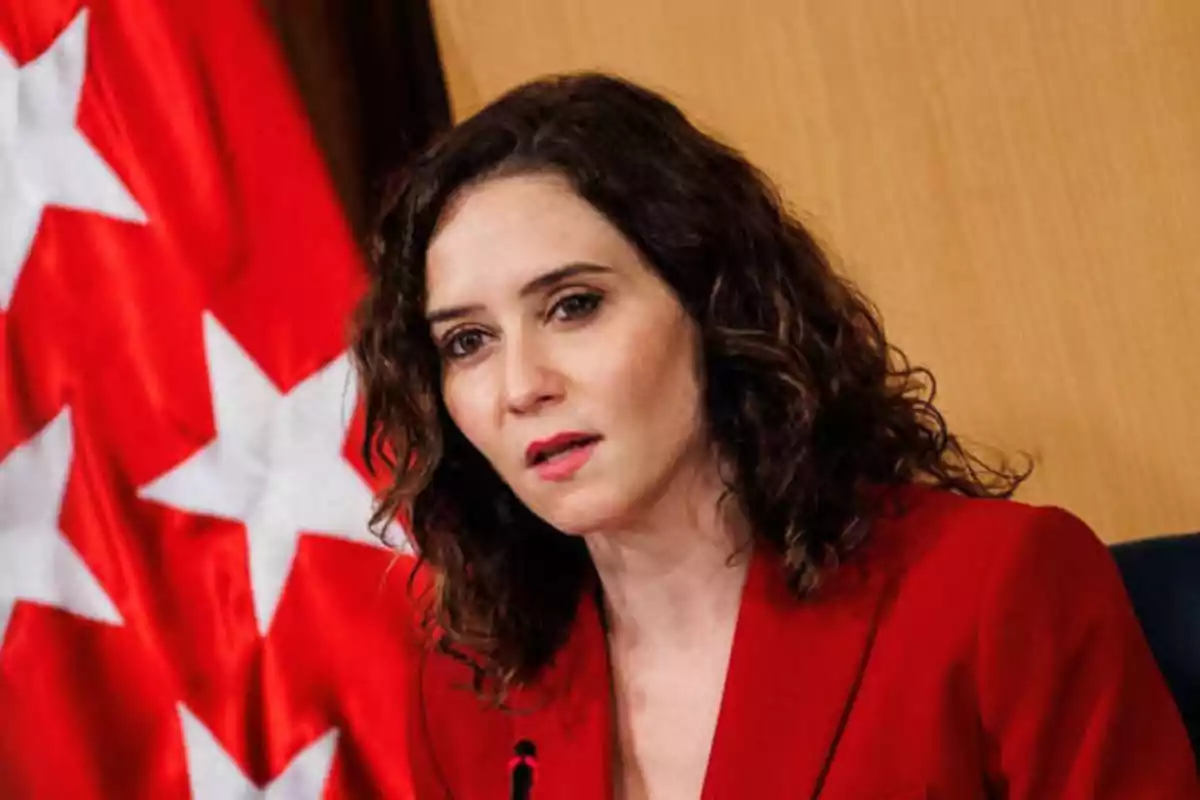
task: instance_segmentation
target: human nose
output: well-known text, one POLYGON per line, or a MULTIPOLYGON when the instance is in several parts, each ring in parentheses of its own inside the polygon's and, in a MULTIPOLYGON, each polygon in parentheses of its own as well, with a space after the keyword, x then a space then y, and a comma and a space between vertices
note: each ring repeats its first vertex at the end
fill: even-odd
POLYGON ((510 341, 504 353, 504 405, 509 413, 523 415, 531 413, 561 397, 563 381, 559 372, 555 369, 544 351, 531 336, 510 341))

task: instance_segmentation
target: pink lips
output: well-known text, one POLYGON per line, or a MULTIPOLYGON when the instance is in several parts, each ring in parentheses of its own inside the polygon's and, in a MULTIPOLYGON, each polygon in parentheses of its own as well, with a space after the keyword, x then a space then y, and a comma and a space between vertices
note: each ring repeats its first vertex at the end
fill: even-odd
POLYGON ((569 479, 590 460, 600 436, 579 432, 564 432, 547 439, 534 442, 526 450, 526 463, 541 479, 549 481, 561 481, 569 479))
POLYGON ((551 481, 563 481, 574 475, 591 457, 597 442, 592 442, 572 449, 538 464, 533 467, 538 476, 544 480, 551 481))

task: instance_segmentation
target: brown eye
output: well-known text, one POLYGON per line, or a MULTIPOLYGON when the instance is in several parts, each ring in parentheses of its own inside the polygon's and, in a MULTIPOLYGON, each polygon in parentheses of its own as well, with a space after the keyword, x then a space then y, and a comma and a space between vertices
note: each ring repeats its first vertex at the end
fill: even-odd
POLYGON ((561 321, 571 321, 586 318, 595 313, 603 299, 602 295, 596 292, 581 292, 566 296, 557 301, 550 309, 550 318, 561 321))
POLYGON ((483 346, 485 336, 483 332, 475 329, 469 329, 449 336, 442 344, 441 350, 445 358, 453 360, 469 357, 475 353, 483 346))

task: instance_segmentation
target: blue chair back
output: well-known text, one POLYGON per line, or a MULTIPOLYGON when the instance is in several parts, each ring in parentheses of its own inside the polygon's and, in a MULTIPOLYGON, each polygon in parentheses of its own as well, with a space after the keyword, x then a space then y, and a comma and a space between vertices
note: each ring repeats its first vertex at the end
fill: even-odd
POLYGON ((1178 704, 1191 738, 1193 748, 1200 764, 1200 533, 1116 544, 1110 548, 1121 573, 1134 610, 1143 628, 1147 641, 1178 704))

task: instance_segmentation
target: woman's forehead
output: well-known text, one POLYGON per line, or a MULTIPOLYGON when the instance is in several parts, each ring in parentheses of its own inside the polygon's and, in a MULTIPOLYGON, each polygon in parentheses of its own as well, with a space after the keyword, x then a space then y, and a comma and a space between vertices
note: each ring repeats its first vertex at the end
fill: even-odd
POLYGON ((617 271, 637 253, 621 234, 560 176, 540 174, 497 178, 464 189, 448 207, 430 243, 426 257, 427 307, 464 302, 476 294, 501 291, 516 292, 543 273, 574 263, 602 264, 617 271))

